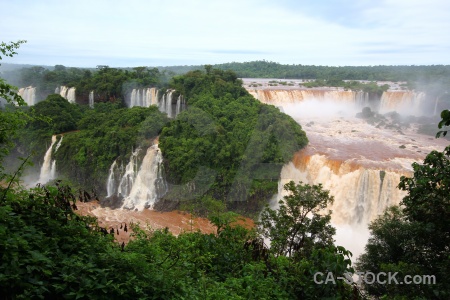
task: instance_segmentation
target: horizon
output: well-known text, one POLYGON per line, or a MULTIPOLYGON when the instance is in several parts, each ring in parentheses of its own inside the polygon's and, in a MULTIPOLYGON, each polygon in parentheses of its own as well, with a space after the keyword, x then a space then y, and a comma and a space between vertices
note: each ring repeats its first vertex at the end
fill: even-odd
POLYGON ((93 68, 97 65, 106 65, 117 68, 144 66, 191 66, 264 60, 287 64, 325 66, 449 65, 450 3, 444 0, 432 0, 426 3, 418 0, 378 1, 330 0, 325 3, 312 3, 308 1, 281 0, 276 3, 266 0, 204 2, 200 1, 157 1, 130 0, 126 3, 118 0, 108 1, 63 1, 49 0, 39 1, 23 0, 2 3, 2 11, 9 12, 0 18, 0 26, 3 42, 27 40, 18 50, 18 55, 12 58, 4 58, 2 62, 7 63, 53 66, 59 64, 72 67, 93 68))
MULTIPOLYGON (((212 64, 212 66, 227 64, 237 63, 242 64, 248 63, 265 61, 271 63, 287 66, 293 66, 316 67, 327 67, 331 68, 350 67, 424 67, 441 66, 446 67, 450 66, 450 64, 440 64, 406 65, 408 64, 400 65, 401 64, 395 65, 344 65, 340 66, 334 65, 317 65, 295 64, 282 64, 282 63, 264 60, 254 60, 256 61, 232 62, 228 62, 217 64, 212 64)), ((32 67, 37 66, 47 68, 53 68, 58 65, 61 65, 67 68, 92 69, 98 69, 97 66, 81 67, 73 66, 58 64, 54 65, 34 64, 25 64, 10 62, 0 62, 0 71, 3 66, 13 65, 19 67, 32 67)), ((125 67, 110 66, 106 66, 110 68, 121 69, 131 69, 135 67, 160 68, 185 67, 202 67, 210 64, 199 64, 195 65, 170 65, 150 66, 152 65, 144 66, 123 66, 125 67)))

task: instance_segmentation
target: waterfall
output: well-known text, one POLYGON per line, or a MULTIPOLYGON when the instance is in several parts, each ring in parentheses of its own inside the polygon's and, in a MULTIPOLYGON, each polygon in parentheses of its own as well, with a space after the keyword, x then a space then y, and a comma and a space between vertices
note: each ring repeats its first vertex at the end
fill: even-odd
POLYGON ((305 89, 279 90, 268 90, 264 89, 258 90, 247 90, 250 94, 263 103, 276 105, 301 102, 305 100, 332 101, 342 103, 355 103, 358 96, 357 96, 360 92, 331 89, 328 88, 319 90, 305 89))
POLYGON ((162 176, 162 170, 161 166, 162 160, 162 156, 157 145, 149 147, 140 167, 139 171, 136 176, 135 181, 132 187, 129 195, 125 199, 123 206, 126 209, 135 209, 142 210, 145 208, 152 208, 157 199, 161 197, 160 191, 166 192, 165 183, 162 176))
POLYGON ((360 91, 347 91, 325 87, 320 89, 288 89, 284 90, 280 89, 247 89, 248 92, 261 102, 278 106, 282 106, 288 104, 297 104, 301 102, 308 101, 326 102, 330 103, 350 105, 359 108, 370 107, 374 110, 379 110, 380 113, 386 113, 392 111, 396 111, 403 114, 418 116, 424 115, 424 109, 428 109, 430 114, 432 110, 432 104, 426 104, 426 93, 410 91, 388 91, 384 92, 379 100, 369 101, 369 93, 360 91))
POLYGON ((286 194, 283 190, 283 185, 292 180, 297 183, 300 181, 310 184, 317 184, 321 183, 325 189, 329 190, 331 195, 334 196, 334 204, 329 208, 333 211, 332 218, 333 223, 337 224, 360 225, 366 225, 384 211, 389 205, 399 204, 402 198, 406 195, 405 192, 396 188, 400 178, 405 173, 398 171, 393 171, 368 168, 369 167, 353 165, 348 162, 339 162, 331 160, 323 155, 316 154, 309 157, 297 157, 297 162, 292 162, 284 166, 281 173, 281 178, 279 182, 279 191, 278 200, 282 199, 286 194))
POLYGON ((129 106, 130 108, 135 106, 148 107, 152 105, 157 105, 158 103, 158 92, 156 88, 146 88, 142 89, 133 89, 129 97, 129 106))
POLYGON ((175 113, 174 115, 173 108, 172 98, 173 96, 174 90, 168 90, 161 98, 161 99, 158 106, 160 111, 165 113, 167 114, 169 118, 173 118, 182 110, 184 105, 184 101, 182 97, 180 95, 177 99, 177 102, 175 106, 175 113))
POLYGON ((29 106, 35 105, 36 103, 36 88, 31 86, 28 87, 19 89, 18 93, 23 99, 27 104, 29 106))
POLYGON ((60 92, 59 93, 63 98, 67 99, 66 96, 67 98, 67 94, 68 88, 65 86, 61 86, 58 90, 58 88, 56 89, 60 92))
POLYGON ((360 91, 357 92, 355 92, 355 101, 358 107, 362 108, 366 107, 370 107, 373 109, 376 107, 372 107, 371 103, 369 101, 369 93, 360 91))
POLYGON ((116 194, 117 191, 115 183, 117 179, 116 178, 117 168, 117 164, 116 159, 111 166, 110 168, 108 177, 107 182, 107 197, 110 197, 116 194))
POLYGON ((94 108, 94 91, 91 91, 89 94, 89 106, 90 108, 94 108))
POLYGON ((167 95, 166 96, 166 106, 165 111, 170 119, 172 116, 172 97, 173 91, 168 91, 167 95))
POLYGON ((296 183, 300 181, 310 184, 322 184, 324 189, 329 190, 334 199, 334 203, 327 208, 332 211, 331 220, 332 225, 337 228, 335 239, 337 245, 341 245, 352 252, 354 259, 364 252, 364 246, 369 236, 367 226, 389 206, 400 203, 401 199, 406 195, 405 191, 400 191, 397 187, 401 175, 407 175, 397 171, 388 171, 362 166, 353 166, 349 163, 339 163, 330 160, 325 156, 316 154, 304 160, 302 164, 298 165, 293 162, 286 164, 282 169, 278 189, 278 193, 274 200, 273 208, 278 208, 278 203, 286 194, 283 185, 292 180, 296 183))
POLYGON ((117 190, 117 195, 120 197, 127 197, 129 194, 134 183, 138 170, 138 156, 141 150, 142 149, 138 148, 131 155, 129 163, 126 165, 124 174, 123 175, 120 180, 117 190))
MULTIPOLYGON (((309 140, 309 145, 294 155, 293 160, 282 168, 276 200, 281 200, 285 194, 282 186, 290 180, 312 184, 321 184, 334 198, 334 203, 328 208, 332 210, 331 222, 337 229, 336 241, 357 255, 362 252, 368 237, 367 225, 383 212, 386 207, 400 203, 406 193, 397 188, 401 176, 411 176, 413 172, 412 163, 422 161, 427 153, 435 149, 444 149, 447 144, 443 141, 431 140, 426 136, 417 133, 414 127, 404 129, 400 132, 396 129, 378 127, 355 117, 355 113, 368 104, 374 104, 384 111, 406 107, 402 112, 422 113, 424 104, 425 94, 408 91, 389 91, 384 93, 379 104, 375 101, 370 101, 367 93, 355 92, 350 96, 347 91, 311 90, 260 90, 250 92, 262 102, 280 106, 304 128, 309 140)), ((272 207, 277 208, 278 201, 272 207)))
MULTIPOLYGON (((50 147, 47 150, 44 157, 44 161, 41 167, 40 174, 38 181, 38 183, 44 184, 51 180, 55 179, 56 177, 56 160, 52 160, 52 157, 53 147, 57 140, 56 135, 53 135, 52 138, 50 147)), ((63 139, 62 135, 58 143, 55 148, 54 153, 58 150, 61 145, 63 139)))
POLYGON ((75 103, 76 101, 75 91, 76 89, 72 87, 71 89, 70 87, 67 93, 67 100, 71 103, 75 103))
POLYGON ((161 99, 161 100, 158 105, 159 111, 163 112, 167 112, 165 111, 166 107, 166 94, 164 94, 161 99))
POLYGON ((77 90, 73 87, 70 88, 65 86, 61 86, 61 87, 55 89, 55 93, 59 93, 62 97, 66 99, 71 103, 75 103, 76 101, 76 96, 75 91, 77 90))
POLYGON ((57 152, 61 145, 63 138, 62 134, 61 137, 58 143, 55 148, 55 154, 57 152))
POLYGON ((179 95, 177 99, 176 106, 176 111, 174 117, 175 117, 179 114, 184 110, 186 109, 186 106, 185 101, 182 95, 179 95))
POLYGON ((167 192, 167 185, 164 179, 162 164, 162 155, 156 143, 147 149, 146 153, 139 165, 138 158, 141 149, 134 151, 130 158, 130 161, 122 172, 117 166, 116 160, 111 165, 107 182, 107 191, 108 197, 117 196, 124 199, 123 201, 122 208, 127 209, 133 209, 142 210, 146 208, 152 208, 155 202, 167 192))
POLYGON ((387 91, 382 94, 380 101, 380 113, 384 113, 392 111, 396 111, 400 113, 404 113, 419 116, 423 115, 423 106, 425 98, 425 93, 418 93, 410 91, 387 91))

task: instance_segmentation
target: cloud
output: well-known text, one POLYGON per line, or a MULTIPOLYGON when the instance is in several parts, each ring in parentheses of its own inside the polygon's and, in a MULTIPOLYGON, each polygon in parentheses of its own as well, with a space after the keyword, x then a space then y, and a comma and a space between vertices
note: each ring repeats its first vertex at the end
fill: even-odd
POLYGON ((167 64, 201 64, 264 59, 285 63, 328 65, 385 64, 421 64, 434 63, 449 64, 450 2, 434 0, 425 2, 417 0, 389 0, 379 1, 357 0, 304 1, 284 0, 277 1, 259 0, 242 1, 138 0, 59 1, 53 0, 31 1, 12 1, 2 4, 2 10, 7 12, 0 19, 0 30, 4 41, 27 39, 28 43, 20 48, 18 56, 8 61, 17 63, 58 64, 81 66, 103 64, 118 66, 128 63, 136 65, 167 64))

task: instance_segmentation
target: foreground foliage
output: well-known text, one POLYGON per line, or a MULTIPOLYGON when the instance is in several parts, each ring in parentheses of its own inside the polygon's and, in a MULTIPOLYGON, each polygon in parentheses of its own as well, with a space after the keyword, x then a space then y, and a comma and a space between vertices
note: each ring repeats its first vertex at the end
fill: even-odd
POLYGON ((64 186, 36 187, 30 191, 6 191, 0 205, 0 291, 3 299, 134 299, 318 299, 326 297, 336 299, 350 299, 354 293, 350 287, 331 284, 318 285, 313 280, 314 273, 330 271, 338 275, 351 269, 347 251, 330 245, 318 245, 307 255, 292 257, 277 254, 268 249, 253 231, 233 224, 230 218, 211 218, 219 230, 214 234, 203 234, 199 232, 187 232, 175 237, 166 230, 144 231, 137 226, 132 226, 136 237, 122 250, 113 240, 113 236, 103 233, 98 226, 95 218, 78 216, 74 211, 76 204, 75 198, 70 189, 64 186))
POLYGON ((384 296, 390 299, 448 299, 450 296, 448 271, 450 266, 450 146, 442 152, 434 151, 427 155, 423 164, 413 163, 414 176, 410 178, 402 176, 399 188, 409 193, 403 200, 400 207, 391 208, 369 226, 371 237, 366 247, 366 252, 359 258, 357 269, 375 273, 384 272, 398 272, 399 281, 403 281, 404 276, 408 275, 415 276, 431 275, 436 277, 435 283, 409 284, 374 284, 365 286, 368 293, 378 297, 384 296))

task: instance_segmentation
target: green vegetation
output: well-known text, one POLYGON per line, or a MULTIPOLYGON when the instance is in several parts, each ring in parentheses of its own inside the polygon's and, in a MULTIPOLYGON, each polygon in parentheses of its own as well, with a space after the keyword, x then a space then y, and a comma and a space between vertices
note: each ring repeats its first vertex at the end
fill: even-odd
MULTIPOLYGON (((342 279, 322 284, 315 283, 317 272, 333 274, 334 278, 343 277, 346 272, 353 272, 349 251, 333 245, 332 237, 336 230, 330 226, 330 212, 323 211, 334 199, 320 187, 291 182, 285 185, 287 195, 277 211, 267 208, 262 211, 258 231, 236 225, 234 212, 225 212, 227 208, 248 212, 257 210, 275 190, 281 165, 290 159, 291 155, 307 143, 306 136, 297 123, 271 106, 261 104, 248 95, 234 73, 206 67, 206 72, 196 71, 173 78, 171 85, 188 100, 189 109, 170 122, 156 107, 124 109, 118 101, 96 104, 94 109, 69 103, 58 95, 52 95, 31 110, 19 108, 25 103, 16 93, 16 89, 0 79, 0 97, 6 99, 6 106, 0 110, 0 160, 2 167, 16 136, 21 150, 43 148, 43 137, 64 133, 64 143, 55 155, 57 160, 62 161, 61 172, 87 186, 101 177, 115 158, 128 156, 131 146, 148 145, 153 137, 160 134, 160 144, 165 157, 169 177, 176 186, 166 200, 184 200, 201 214, 207 214, 217 229, 217 234, 183 233, 176 237, 165 230, 147 231, 133 224, 134 240, 121 247, 99 226, 94 218, 76 215, 76 198, 71 189, 58 183, 26 190, 16 183, 24 164, 11 176, 0 168, 0 293, 3 299, 327 299, 361 299, 357 286, 346 285, 342 279), (273 247, 264 246, 262 235, 270 240, 273 247)), ((432 151, 422 164, 413 164, 414 178, 401 177, 399 188, 407 192, 401 207, 392 207, 370 225, 372 236, 357 264, 358 270, 397 273, 399 279, 407 275, 436 275, 436 285, 365 285, 364 290, 371 296, 384 299, 446 299, 450 297, 448 271, 450 267, 450 201, 450 146, 442 152, 432 151)), ((0 45, 2 55, 12 55, 21 42, 0 45)), ((440 130, 450 124, 448 110, 441 114, 440 130)), ((106 98, 115 97, 116 87, 106 85, 103 91, 106 98)), ((366 108, 360 115, 365 118, 376 117, 366 108)), ((120 74, 103 68, 109 75, 120 74)), ((136 69, 137 74, 146 70, 136 69)))
MULTIPOLYGON (((354 293, 350 287, 331 284, 318 285, 313 281, 315 272, 332 271, 339 275, 351 270, 349 253, 344 249, 318 243, 312 240, 308 244, 311 253, 292 257, 276 253, 268 249, 254 231, 235 225, 233 213, 222 213, 224 206, 212 198, 203 197, 203 202, 216 209, 209 217, 217 228, 217 234, 203 234, 199 232, 184 233, 176 237, 165 230, 145 231, 133 224, 134 239, 125 246, 116 244, 110 234, 98 226, 95 218, 79 216, 75 212, 77 208, 76 197, 70 188, 56 182, 56 186, 37 187, 26 191, 17 186, 0 186, 0 292, 3 299, 247 299, 311 299, 321 297, 348 298, 354 293)), ((105 160, 97 150, 107 157, 111 153, 121 153, 120 146, 135 142, 135 137, 129 134, 140 134, 144 139, 153 137, 168 120, 155 107, 124 109, 113 103, 98 103, 93 111, 68 102, 57 95, 53 95, 35 107, 35 111, 27 112, 30 116, 41 114, 54 121, 46 124, 34 118, 27 126, 31 136, 58 134, 65 130, 78 130, 64 135, 65 140, 72 140, 63 144, 56 154, 65 153, 69 157, 59 157, 71 168, 82 169, 87 167, 80 161, 71 166, 71 159, 85 158, 91 166, 105 160), (108 146, 120 147, 111 152, 108 146)), ((275 158, 282 159, 289 149, 274 147, 265 154, 268 160, 275 158)), ((2 118, 0 124, 4 126, 4 119, 16 121, 22 116, 1 110, 9 118, 2 118)), ((196 128, 207 133, 210 128, 204 119, 195 119, 201 126, 196 128)), ((268 114, 268 121, 278 121, 276 113, 268 114)), ((308 206, 314 210, 316 204, 320 208, 325 198, 308 206)), ((194 105, 193 116, 203 116, 194 105)), ((264 124, 257 123, 256 129, 264 128, 264 124)), ((13 135, 17 128, 10 128, 9 133, 13 135)), ((274 228, 285 224, 270 224, 274 228)), ((251 109, 254 103, 247 103, 251 109)), ((216 75, 225 75, 215 71, 216 75)), ((185 117, 191 116, 186 112, 185 117)))
POLYGON ((40 162, 48 147, 52 135, 63 134, 63 141, 60 148, 53 156, 58 163, 58 173, 62 179, 66 179, 89 190, 94 189, 103 193, 109 168, 114 160, 127 161, 133 149, 140 146, 148 147, 168 121, 167 115, 160 112, 156 106, 146 108, 142 107, 124 108, 117 104, 111 103, 97 103, 94 109, 70 103, 59 95, 50 95, 47 99, 35 105, 29 113, 30 117, 39 116, 52 120, 49 122, 37 120, 28 123, 24 129, 20 131, 20 137, 17 141, 19 149, 24 153, 34 153, 33 160, 36 164, 40 162))
POLYGON ((279 201, 279 207, 276 211, 267 207, 261 214, 260 221, 262 229, 262 235, 271 240, 271 250, 279 255, 286 255, 295 259, 311 255, 315 247, 322 248, 333 246, 333 237, 335 230, 330 224, 331 216, 331 210, 326 214, 323 213, 327 206, 333 203, 333 197, 329 195, 328 191, 323 190, 321 184, 312 186, 300 184, 296 185, 292 180, 285 185, 285 189, 289 194, 279 201))
POLYGON ((379 87, 376 82, 364 83, 356 81, 345 81, 341 79, 335 79, 325 80, 319 79, 304 83, 303 82, 303 86, 311 88, 314 87, 322 87, 326 86, 337 87, 342 87, 346 90, 360 91, 367 92, 372 95, 376 95, 381 98, 382 93, 389 89, 389 85, 385 84, 379 87))
MULTIPOLYGON (((17 131, 25 125, 27 120, 25 117, 23 112, 14 105, 23 106, 27 104, 24 101, 17 93, 17 88, 7 83, 0 77, 0 104, 4 104, 4 107, 0 111, 0 161, 3 161, 4 157, 8 155, 13 145, 13 140, 17 135, 17 131)), ((19 45, 26 42, 24 40, 7 44, 3 42, 0 45, 0 51, 2 55, 11 57, 18 53, 14 51, 21 46, 19 45)), ((0 167, 0 180, 4 180, 4 167, 2 163, 0 167)), ((0 55, 0 60, 3 58, 0 55)))
POLYGON ((218 229, 217 234, 203 234, 199 232, 184 233, 176 237, 166 230, 144 231, 133 225, 135 238, 122 248, 113 241, 112 235, 104 234, 94 218, 79 216, 73 212, 76 207, 75 198, 68 187, 61 186, 53 187, 49 186, 28 191, 9 191, 0 203, 0 289, 3 299, 166 299, 314 299, 327 297, 343 299, 349 299, 353 292, 351 287, 343 284, 315 284, 313 273, 331 271, 338 275, 351 270, 348 252, 343 249, 311 243, 311 255, 298 255, 294 258, 273 253, 257 237, 254 231, 232 224, 232 218, 211 218, 218 229))
POLYGON ((420 81, 426 84, 438 83, 439 84, 448 84, 450 79, 450 66, 446 65, 418 66, 413 65, 409 66, 344 66, 340 67, 293 64, 289 65, 285 65, 273 62, 263 60, 240 63, 235 62, 215 65, 214 67, 224 70, 233 70, 239 77, 248 78, 265 78, 306 79, 337 80, 358 80, 381 81, 391 81, 395 82, 402 81, 406 81, 411 83, 420 81))
POLYGON ((435 276, 435 281, 428 284, 381 284, 365 285, 364 287, 370 295, 377 297, 383 297, 390 299, 446 299, 450 297, 448 272, 450 264, 450 229, 449 225, 450 209, 450 145, 443 152, 433 151, 426 157, 423 164, 413 163, 414 178, 402 177, 399 185, 400 189, 407 191, 408 195, 403 199, 400 207, 393 207, 389 209, 380 217, 370 224, 371 236, 366 247, 366 251, 358 260, 357 269, 361 271, 369 270, 376 274, 380 272, 393 273, 398 272, 397 279, 401 283, 406 275, 417 276, 431 275, 435 276))
MULTIPOLYGON (((213 69, 207 65, 206 72, 194 71, 182 76, 174 77, 170 86, 185 97, 189 109, 183 112, 163 129, 160 138, 160 147, 167 164, 166 169, 169 180, 176 185, 191 185, 204 190, 213 198, 223 201, 228 200, 227 204, 230 209, 237 209, 243 213, 256 213, 276 191, 281 166, 290 160, 293 154, 307 144, 307 139, 300 126, 290 117, 282 113, 275 107, 262 104, 248 94, 233 72, 213 69)), ((184 192, 176 189, 177 194, 167 196, 178 201, 192 199, 192 189, 184 192)))
POLYGON ((76 87, 77 102, 83 104, 87 104, 90 91, 95 91, 95 98, 96 102, 121 102, 125 97, 133 88, 152 87, 162 88, 166 86, 169 75, 165 72, 161 72, 156 68, 138 67, 128 70, 113 68, 106 66, 99 66, 96 70, 89 69, 71 68, 61 65, 57 65, 51 70, 43 67, 37 66, 22 69, 7 75, 12 78, 11 82, 16 85, 21 86, 32 86, 37 87, 37 101, 45 99, 49 94, 53 94, 56 88, 61 86, 76 87))

